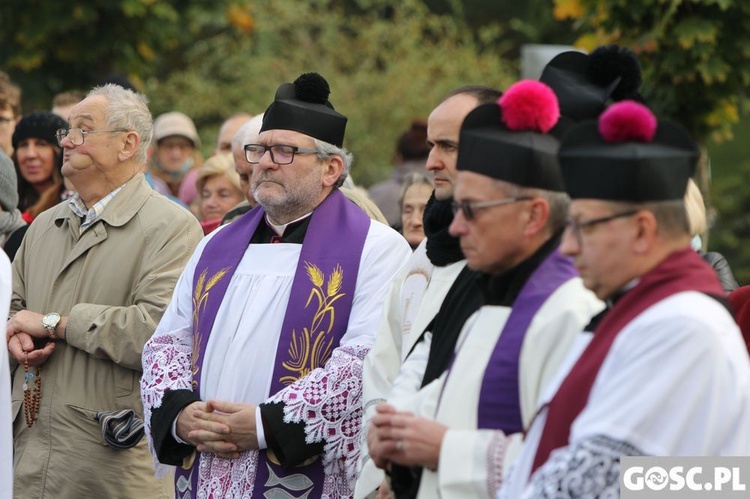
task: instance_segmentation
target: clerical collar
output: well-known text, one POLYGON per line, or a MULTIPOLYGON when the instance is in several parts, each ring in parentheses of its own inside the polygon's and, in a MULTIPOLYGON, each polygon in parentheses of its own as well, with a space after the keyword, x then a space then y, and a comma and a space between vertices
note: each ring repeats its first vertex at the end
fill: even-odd
POLYGON ((296 219, 285 224, 279 225, 272 223, 269 218, 267 212, 265 215, 265 219, 266 223, 279 237, 283 236, 286 229, 289 225, 294 224, 310 216, 313 212, 310 212, 296 219))
POLYGON ((629 291, 635 287, 640 281, 640 277, 636 277, 627 283, 619 290, 605 300, 608 308, 612 307, 613 305, 629 291))
POLYGON ((498 306, 512 306, 519 293, 531 275, 537 268, 560 244, 562 237, 562 231, 549 239, 531 256, 516 266, 498 275, 483 274, 480 278, 486 304, 498 306))

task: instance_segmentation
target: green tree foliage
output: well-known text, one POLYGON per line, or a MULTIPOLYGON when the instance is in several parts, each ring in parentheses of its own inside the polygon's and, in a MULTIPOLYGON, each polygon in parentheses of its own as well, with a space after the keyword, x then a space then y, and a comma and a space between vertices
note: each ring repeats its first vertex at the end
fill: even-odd
POLYGON ((479 83, 504 88, 512 81, 512 66, 492 53, 481 53, 468 27, 453 17, 430 13, 421 1, 413 0, 393 1, 361 0, 345 3, 316 0, 301 2, 294 0, 257 0, 251 5, 252 35, 240 38, 231 33, 221 33, 193 45, 182 55, 192 63, 183 70, 173 71, 167 79, 150 78, 145 83, 152 101, 154 114, 171 109, 181 109, 196 119, 208 144, 212 144, 221 118, 241 110, 259 114, 269 104, 279 83, 292 80, 303 72, 318 71, 330 81, 334 106, 349 117, 346 145, 355 155, 353 176, 358 183, 368 185, 385 177, 392 163, 396 139, 415 118, 425 118, 450 89, 470 83, 479 83))
POLYGON ((74 88, 87 88, 111 74, 126 74, 138 85, 141 79, 153 75, 165 75, 175 68, 183 68, 188 61, 182 56, 184 47, 211 34, 231 27, 227 20, 231 6, 228 0, 91 0, 84 2, 63 2, 48 0, 2 0, 0 8, 0 65, 25 89, 26 108, 47 106, 53 93, 74 88))
POLYGON ((740 106, 746 98, 744 91, 750 83, 750 2, 737 0, 555 0, 558 18, 573 17, 582 36, 577 43, 587 49, 603 43, 616 43, 630 47, 636 52, 643 66, 644 78, 644 94, 649 104, 660 117, 672 119, 684 125, 701 141, 711 138, 720 140, 731 138, 733 125, 738 122, 740 106))
POLYGON ((278 85, 308 71, 318 71, 331 81, 333 103, 350 118, 346 145, 356 156, 354 179, 366 186, 386 176, 392 162, 396 139, 415 118, 424 118, 450 89, 473 82, 504 88, 514 79, 514 66, 490 48, 498 29, 490 25, 470 28, 459 11, 461 2, 452 2, 455 8, 443 14, 430 11, 421 0, 92 0, 85 2, 61 2, 49 0, 3 0, 0 4, 0 67, 24 88, 25 109, 49 106, 53 93, 74 88, 88 89, 111 73, 124 74, 149 96, 153 115, 177 109, 193 117, 201 135, 204 155, 211 152, 221 120, 238 111, 260 113, 270 102, 278 85))

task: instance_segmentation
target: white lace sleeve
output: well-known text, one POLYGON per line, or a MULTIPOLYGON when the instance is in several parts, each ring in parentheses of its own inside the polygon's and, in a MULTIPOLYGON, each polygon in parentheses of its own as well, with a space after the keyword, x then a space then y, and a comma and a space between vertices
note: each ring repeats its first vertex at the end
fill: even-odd
MULTIPOLYGON (((603 435, 599 435, 582 440, 574 445, 553 451, 548 461, 533 474, 523 496, 524 499, 537 498, 584 498, 595 497, 605 499, 616 499, 620 497, 619 480, 620 456, 643 455, 638 449, 628 443, 615 440, 603 435)), ((498 497, 504 497, 501 493, 498 497)))
POLYGON ((191 369, 192 347, 192 328, 189 318, 192 314, 192 304, 189 298, 183 301, 178 298, 179 291, 186 285, 184 281, 189 281, 184 274, 179 281, 172 301, 166 311, 156 332, 145 345, 142 358, 143 373, 140 385, 144 411, 144 422, 149 448, 154 458, 154 464, 158 477, 172 468, 158 463, 152 437, 151 418, 153 410, 161 407, 165 390, 191 389, 192 376, 191 369), (189 310, 181 310, 189 306, 189 310))
POLYGON ((282 402, 284 406, 284 423, 304 422, 306 439, 307 444, 325 441, 323 463, 328 476, 345 474, 350 484, 345 487, 353 488, 359 455, 359 441, 362 424, 362 362, 370 347, 362 345, 347 345, 335 349, 325 367, 315 369, 306 376, 285 388, 270 398, 267 403, 282 402))

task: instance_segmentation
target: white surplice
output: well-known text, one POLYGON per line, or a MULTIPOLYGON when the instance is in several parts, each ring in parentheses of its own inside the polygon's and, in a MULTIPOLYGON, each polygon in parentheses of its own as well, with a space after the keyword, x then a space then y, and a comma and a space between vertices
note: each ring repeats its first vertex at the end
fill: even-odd
MULTIPOLYGON (((302 244, 250 244, 235 272, 216 316, 203 361, 201 384, 202 400, 213 398, 255 404, 273 399, 285 403, 285 422, 305 421, 308 443, 327 439, 323 459, 328 481, 323 491, 337 497, 346 487, 353 488, 360 436, 341 431, 341 426, 359 425, 361 420, 361 362, 372 344, 384 301, 394 275, 412 253, 402 236, 383 224, 372 220, 362 253, 353 302, 346 332, 324 368, 319 368, 276 394, 269 393, 278 349, 286 350, 289 346, 278 344, 302 244), (339 401, 347 407, 343 419, 332 420, 323 416, 323 404, 339 401), (299 395, 307 389, 321 390, 325 390, 322 402, 313 405, 306 404, 299 395), (329 484, 327 476, 345 474, 347 483, 329 484)), ((144 350, 144 378, 142 385, 146 423, 150 420, 151 410, 160 406, 164 389, 189 389, 193 325, 193 279, 197 263, 206 244, 217 231, 202 241, 179 280, 171 302, 153 337, 144 350)), ((211 455, 201 461, 200 493, 213 493, 214 497, 245 497, 252 488, 258 451, 248 451, 238 460, 227 461, 211 455), (232 490, 222 489, 221 480, 213 480, 215 469, 233 478, 232 490), (209 484, 203 478, 209 475, 212 479, 209 484)))
MULTIPOLYGON (((618 471, 620 456, 630 454, 664 456, 727 456, 750 455, 750 361, 739 331, 728 311, 714 299, 693 291, 676 294, 653 305, 634 319, 618 334, 597 375, 586 406, 572 424, 569 445, 553 452, 547 462, 530 477, 533 462, 546 420, 546 410, 540 411, 527 435, 521 455, 497 498, 507 499, 552 497, 551 492, 560 489, 558 497, 586 497, 580 490, 596 484, 599 496, 616 497, 619 489, 618 471), (580 465, 587 462, 591 463, 590 467, 580 465)), ((586 336, 582 337, 541 401, 545 404, 549 402, 586 346, 586 336)))
MULTIPOLYGON (((377 404, 393 398, 416 392, 421 384, 429 350, 430 340, 420 342, 424 355, 411 355, 407 364, 401 365, 422 333, 437 314, 453 283, 466 265, 466 259, 443 266, 434 266, 426 255, 426 238, 415 250, 408 262, 395 277, 384 307, 375 343, 365 359, 363 369, 364 430, 368 428, 377 404), (404 387, 406 393, 400 393, 398 387, 404 387), (394 394, 394 382, 399 384, 394 394)), ((359 499, 368 496, 380 485, 385 474, 375 466, 368 453, 365 430, 362 435, 362 448, 355 497, 359 499)))
MULTIPOLYGON (((418 497, 425 499, 435 497, 461 499, 468 497, 493 497, 501 483, 505 464, 515 457, 513 439, 521 435, 506 435, 499 430, 479 429, 478 412, 484 375, 512 308, 503 306, 484 305, 466 323, 459 338, 453 363, 449 371, 422 390, 418 397, 395 401, 396 405, 442 423, 448 427, 441 446, 437 471, 423 470, 418 497)), ((565 282, 550 295, 535 314, 524 335, 518 364, 519 402, 523 428, 528 427, 537 408, 539 398, 559 368, 574 340, 603 305, 583 284, 580 278, 576 277, 565 282)))

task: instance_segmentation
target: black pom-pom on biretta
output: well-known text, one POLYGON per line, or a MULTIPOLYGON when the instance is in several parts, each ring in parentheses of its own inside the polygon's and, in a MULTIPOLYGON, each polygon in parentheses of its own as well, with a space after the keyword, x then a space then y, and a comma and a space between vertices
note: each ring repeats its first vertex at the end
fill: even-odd
POLYGON ((330 88, 328 82, 320 74, 313 72, 305 73, 298 77, 294 82, 296 98, 302 101, 321 104, 326 104, 330 93, 330 88))
POLYGON ((587 77, 593 82, 599 85, 605 85, 619 77, 620 81, 612 92, 611 96, 613 100, 618 101, 626 99, 632 99, 641 100, 638 92, 642 83, 641 67, 634 53, 627 48, 616 45, 607 45, 596 48, 589 56, 590 62, 587 72, 587 77))
POLYGON ((347 118, 336 110, 328 99, 330 88, 328 82, 320 74, 312 72, 303 74, 292 83, 285 83, 279 86, 276 92, 275 98, 264 114, 260 132, 273 129, 282 129, 296 131, 339 147, 343 145, 347 118))

